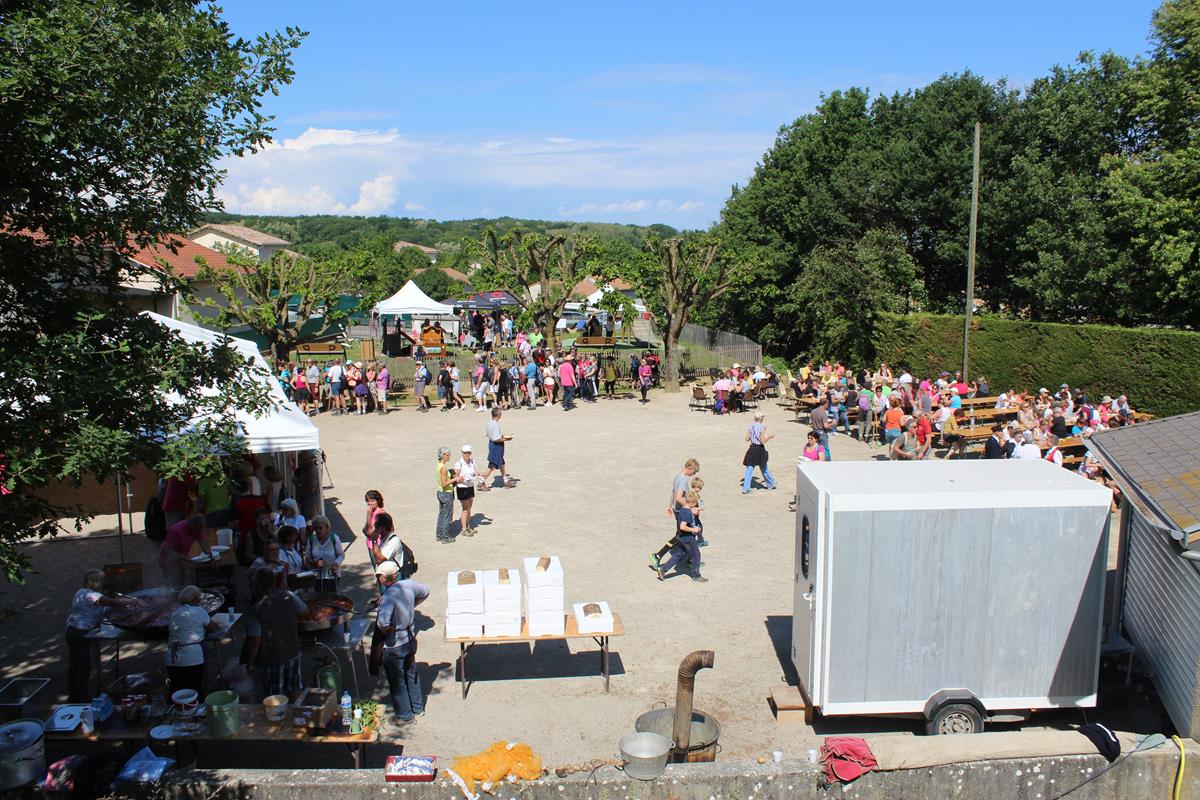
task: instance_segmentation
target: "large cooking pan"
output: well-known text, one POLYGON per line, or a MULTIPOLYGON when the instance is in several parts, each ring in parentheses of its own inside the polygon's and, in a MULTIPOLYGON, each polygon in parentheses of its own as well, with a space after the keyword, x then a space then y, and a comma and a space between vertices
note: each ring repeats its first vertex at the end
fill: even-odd
MULTIPOLYGON (((139 602, 132 606, 114 608, 108 618, 113 625, 148 638, 167 638, 170 616, 179 605, 177 590, 166 587, 160 587, 133 592, 128 595, 139 602)), ((224 596, 220 593, 209 589, 201 591, 200 606, 211 615, 220 609, 224 604, 224 596)))
POLYGON ((333 593, 313 593, 301 598, 306 601, 308 608, 299 620, 298 627, 301 632, 314 632, 326 630, 345 623, 355 614, 353 601, 345 596, 333 593))

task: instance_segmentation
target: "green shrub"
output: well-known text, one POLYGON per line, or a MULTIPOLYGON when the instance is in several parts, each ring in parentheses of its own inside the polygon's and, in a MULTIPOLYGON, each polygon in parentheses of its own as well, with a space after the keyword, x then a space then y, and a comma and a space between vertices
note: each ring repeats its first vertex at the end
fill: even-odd
MULTIPOLYGON (((1042 385, 1054 391, 1064 382, 1097 400, 1104 395, 1126 394, 1133 408, 1146 411, 1161 417, 1200 409, 1197 389, 1200 372, 1200 333, 1146 328, 1123 328, 1099 325, 1025 322, 984 316, 973 319, 970 341, 970 376, 986 375, 994 392, 1009 388, 1037 391, 1042 385)), ((907 315, 883 314, 877 321, 874 338, 878 359, 909 367, 915 374, 924 375, 962 367, 962 317, 921 314, 907 315)))

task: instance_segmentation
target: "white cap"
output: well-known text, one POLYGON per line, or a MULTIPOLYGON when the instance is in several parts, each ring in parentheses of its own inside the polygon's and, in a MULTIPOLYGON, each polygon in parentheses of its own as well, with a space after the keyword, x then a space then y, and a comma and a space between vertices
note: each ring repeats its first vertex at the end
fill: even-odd
POLYGON ((399 574, 399 567, 394 561, 388 560, 379 564, 375 571, 376 575, 387 576, 394 576, 399 574))
POLYGON ((469 444, 464 444, 461 449, 461 452, 466 453, 472 453, 472 446, 469 444))

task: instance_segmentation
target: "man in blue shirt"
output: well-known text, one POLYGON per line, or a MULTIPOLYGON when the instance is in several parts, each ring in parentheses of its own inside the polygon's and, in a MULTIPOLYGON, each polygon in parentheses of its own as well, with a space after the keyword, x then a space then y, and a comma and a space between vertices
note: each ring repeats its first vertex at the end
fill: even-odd
POLYGON ((531 359, 527 359, 524 368, 524 372, 526 379, 527 394, 529 407, 531 410, 537 408, 537 398, 542 384, 541 372, 536 362, 531 359))
POLYGON ((427 586, 411 580, 400 580, 399 568, 394 561, 385 561, 376 569, 384 588, 376 619, 377 630, 385 637, 382 665, 388 680, 394 714, 393 724, 402 727, 413 722, 415 717, 424 715, 424 698, 415 659, 417 645, 414 625, 415 607, 428 598, 430 591, 427 586))

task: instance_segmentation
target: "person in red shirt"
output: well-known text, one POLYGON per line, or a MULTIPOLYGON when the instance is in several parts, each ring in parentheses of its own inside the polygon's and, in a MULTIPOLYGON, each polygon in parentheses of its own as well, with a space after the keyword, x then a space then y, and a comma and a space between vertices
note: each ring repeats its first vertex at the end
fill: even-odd
POLYGON ((160 547, 159 560, 167 586, 180 589, 185 583, 185 567, 188 562, 191 548, 197 542, 204 553, 211 555, 209 547, 204 540, 205 518, 203 514, 196 514, 171 526, 160 547))
POLYGON ((925 458, 930 450, 932 442, 932 425, 928 414, 922 412, 917 415, 917 419, 914 429, 918 444, 916 459, 920 460, 925 458))
POLYGON ((567 354, 559 366, 559 380, 563 390, 563 401, 561 406, 563 410, 572 410, 574 407, 574 396, 577 383, 575 371, 575 365, 571 355, 567 354))
POLYGON ((195 510, 195 501, 198 497, 198 484, 194 476, 189 475, 182 478, 171 477, 167 479, 161 500, 166 524, 170 526, 184 519, 186 515, 195 510))

